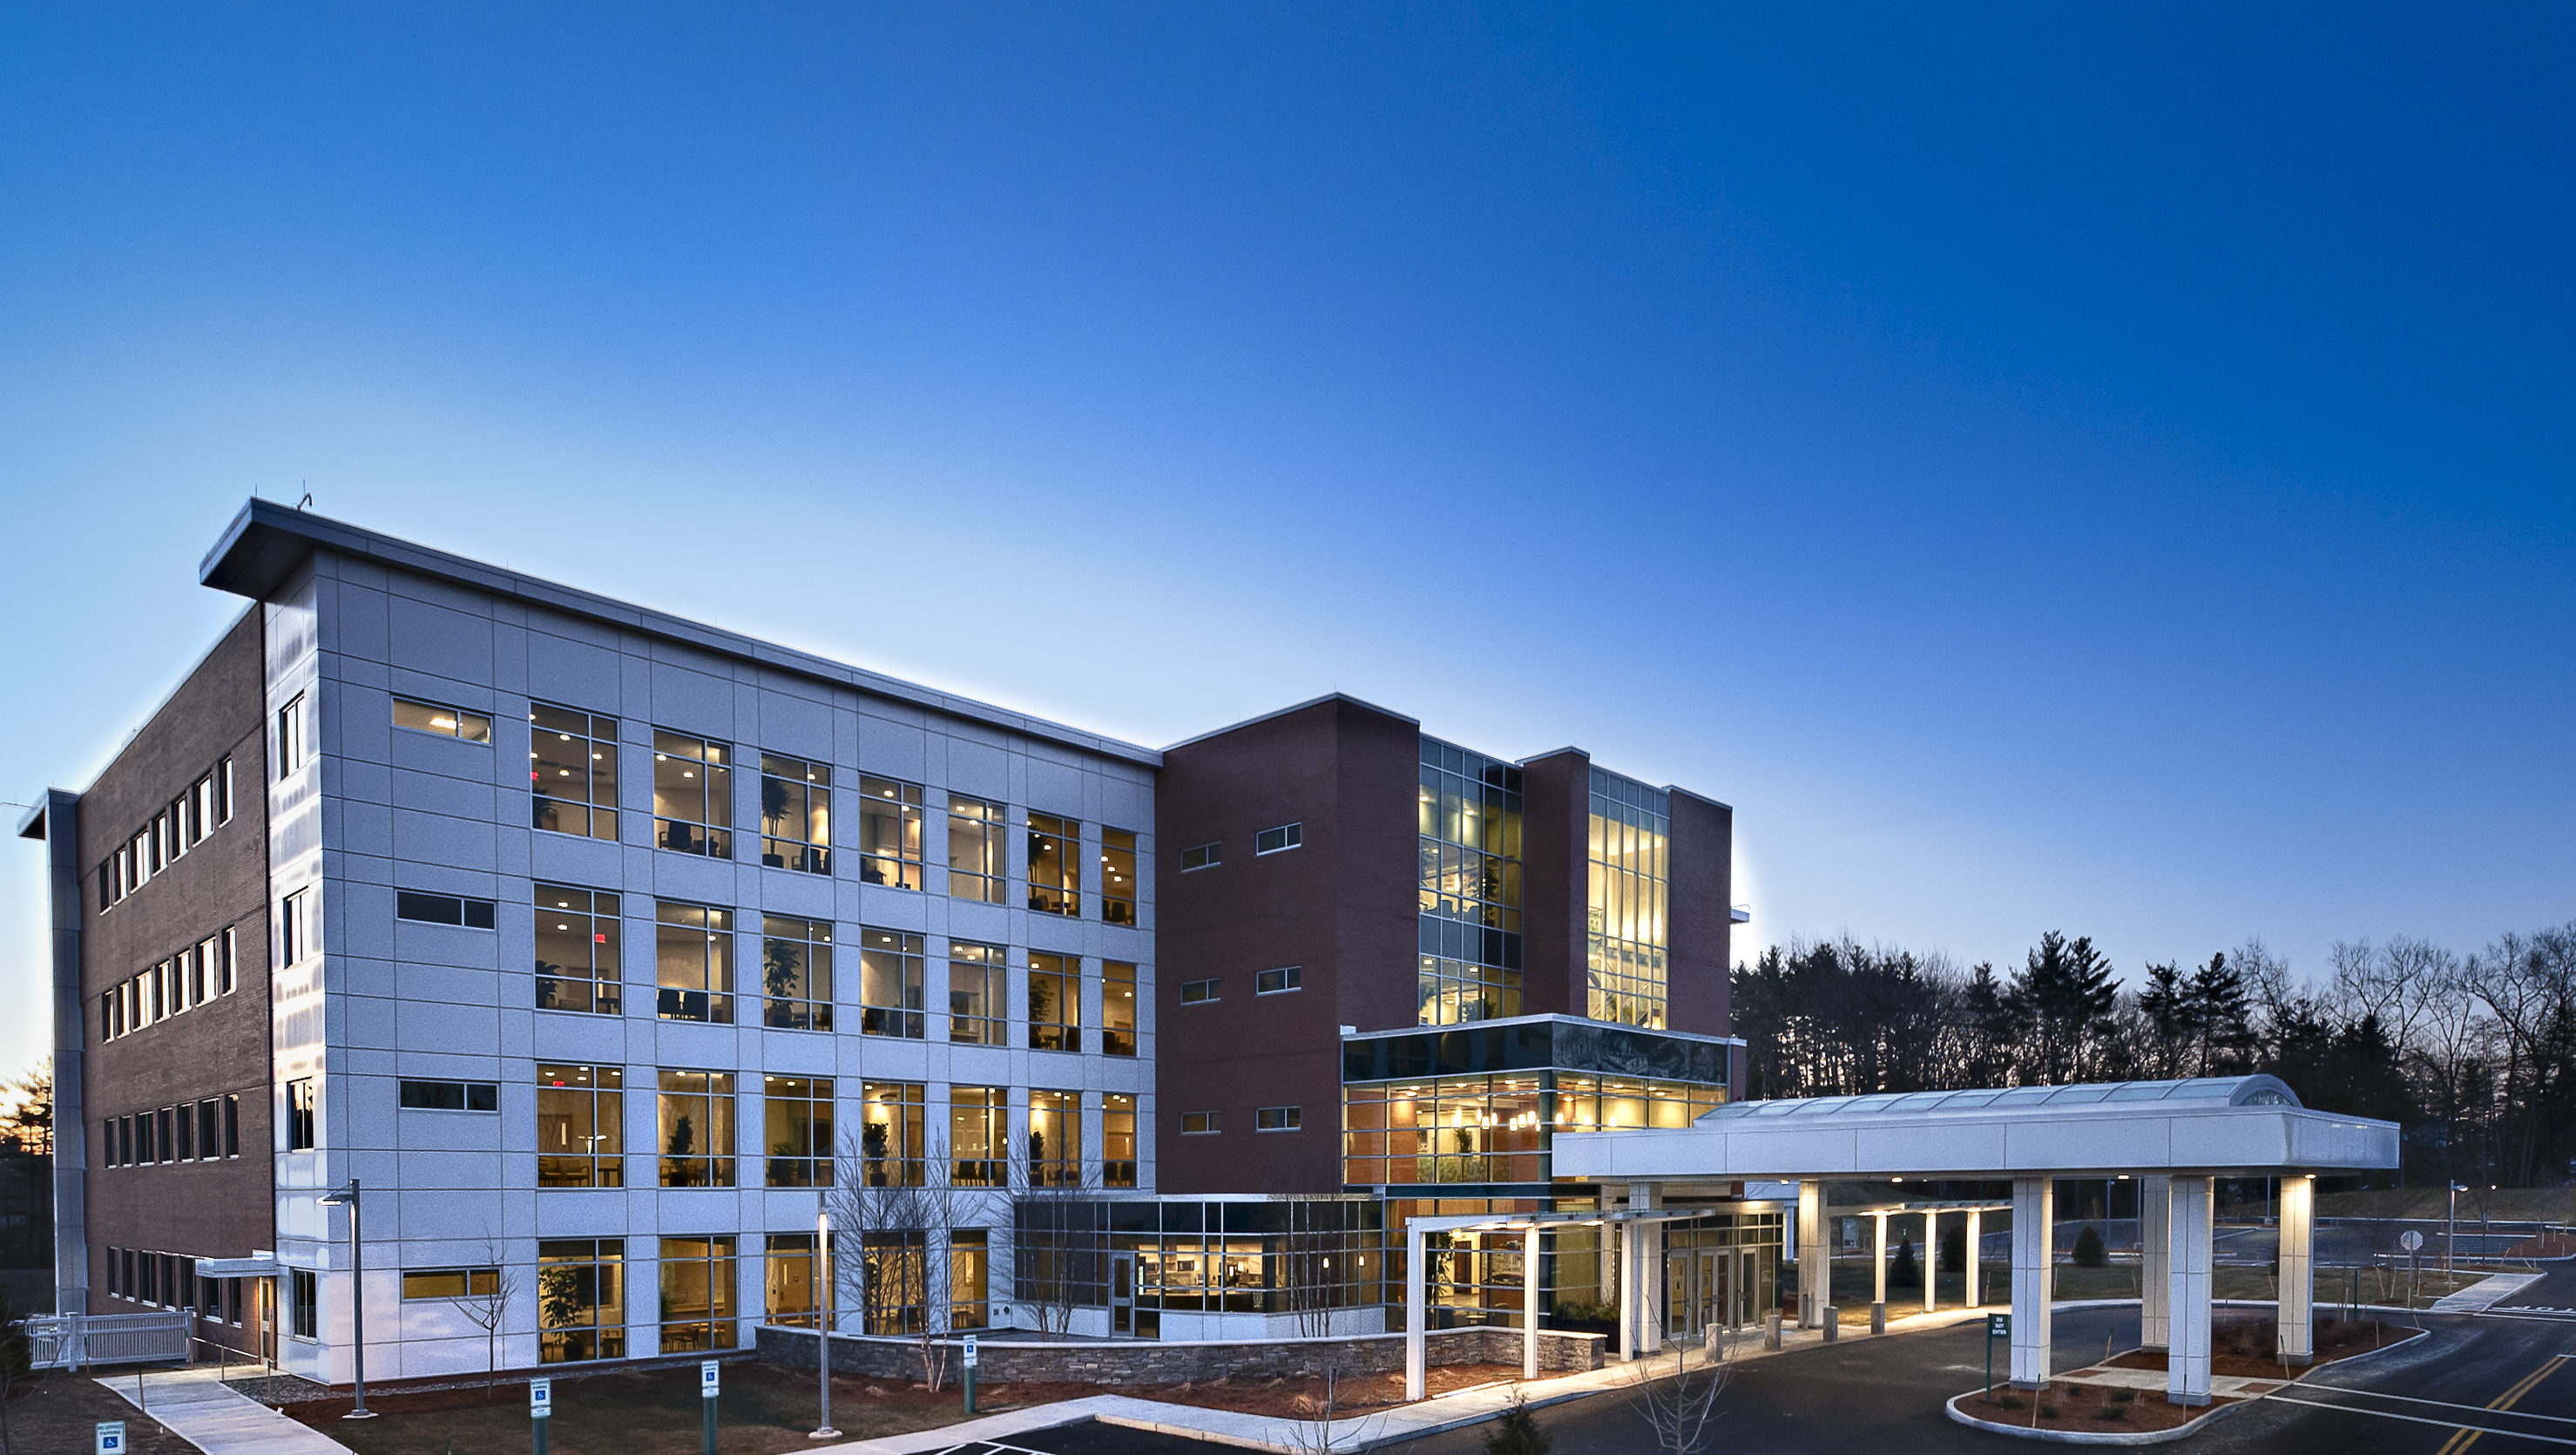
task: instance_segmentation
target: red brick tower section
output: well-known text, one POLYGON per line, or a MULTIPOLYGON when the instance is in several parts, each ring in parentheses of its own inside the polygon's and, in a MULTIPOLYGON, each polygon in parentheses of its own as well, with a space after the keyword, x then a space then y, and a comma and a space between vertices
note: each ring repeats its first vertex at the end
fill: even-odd
POLYGON ((1413 1025, 1417 1017, 1416 790, 1420 732, 1416 721, 1337 694, 1203 736, 1167 750, 1157 789, 1157 1186, 1164 1193, 1337 1192, 1341 1187, 1339 1026, 1376 1030, 1413 1025), (1256 835, 1294 822, 1300 846, 1257 856, 1256 835), (1260 972, 1294 967, 1301 987, 1287 994, 1256 994, 1260 972), (1256 1131, 1258 1111, 1298 1107, 1298 1131, 1256 1131), (1216 844, 1215 865, 1182 871, 1184 850, 1216 844), (1216 1112, 1215 1133, 1183 1134, 1185 1114, 1216 1112), (1184 986, 1216 980, 1214 1000, 1182 1004, 1184 986))

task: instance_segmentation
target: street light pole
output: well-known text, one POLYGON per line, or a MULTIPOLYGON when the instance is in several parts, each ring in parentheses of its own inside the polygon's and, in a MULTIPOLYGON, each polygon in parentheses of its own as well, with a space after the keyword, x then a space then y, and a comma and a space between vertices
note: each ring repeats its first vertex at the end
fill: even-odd
POLYGON ((359 1178, 353 1177, 347 1189, 322 1196, 318 1201, 324 1205, 347 1205, 350 1212, 352 1256, 352 1306, 354 1374, 354 1407, 343 1419, 371 1419, 376 1415, 366 1407, 364 1374, 363 1279, 364 1272, 359 1178))
POLYGON ((2447 1220, 2444 1271, 2446 1278, 2453 1273, 2456 1245, 2456 1205, 2458 1192, 2465 1188, 2454 1180, 2449 1185, 2449 1208, 2447 1220))
POLYGON ((833 1285, 836 1281, 831 1274, 828 1207, 824 1194, 818 1193, 816 1257, 813 1274, 817 1283, 819 1384, 820 1390, 820 1426, 808 1437, 815 1439, 837 1438, 840 1433, 832 1426, 829 1349, 828 1341, 833 1321, 833 1285))

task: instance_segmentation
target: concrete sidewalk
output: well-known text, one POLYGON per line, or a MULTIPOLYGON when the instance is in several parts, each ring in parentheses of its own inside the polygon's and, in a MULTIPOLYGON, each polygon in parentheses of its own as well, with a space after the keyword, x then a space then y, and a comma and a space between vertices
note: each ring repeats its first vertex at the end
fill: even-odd
MULTIPOLYGON (((1025 1409, 910 1434, 817 1447, 835 1455, 933 1455, 1086 1419, 1240 1447, 1293 1454, 1325 1446, 1312 1423, 1114 1395, 1098 1395, 1025 1409)), ((1602 1369, 1526 1382, 1512 1381, 1461 1391, 1332 1423, 1328 1449, 1354 1451, 1417 1438, 1493 1418, 1520 1397, 1534 1407, 1630 1387, 1639 1379, 1638 1365, 1613 1363, 1602 1369)), ((1731 1367, 1823 1345, 1823 1331, 1784 1329, 1781 1351, 1764 1351, 1759 1333, 1746 1331, 1723 1351, 1731 1367)), ((1888 1320, 1889 1335, 1953 1326, 1991 1311, 1954 1308, 1888 1320)), ((1677 1365, 1670 1349, 1650 1362, 1653 1375, 1670 1375, 1677 1365)), ((1684 1356, 1692 1371, 1706 1367, 1706 1359, 1695 1347, 1684 1356)), ((1844 1339, 1867 1340, 1870 1334, 1845 1330, 1844 1339)))
POLYGON ((350 1455, 348 1447, 229 1388, 218 1378, 218 1370, 193 1368, 146 1375, 138 1397, 136 1375, 95 1380, 208 1455, 350 1455))
POLYGON ((2542 1274, 2509 1273, 2492 1275, 2475 1284, 2439 1299, 2430 1305, 2428 1311, 2439 1313, 2473 1313, 2483 1311, 2542 1279, 2542 1274))

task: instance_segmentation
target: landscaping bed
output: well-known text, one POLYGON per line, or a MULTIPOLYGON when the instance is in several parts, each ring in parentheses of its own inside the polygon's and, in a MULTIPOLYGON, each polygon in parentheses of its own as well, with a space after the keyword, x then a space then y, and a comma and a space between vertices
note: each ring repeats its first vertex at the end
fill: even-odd
POLYGON ((2174 1429, 2238 1400, 2214 1397, 2209 1406, 2189 1407, 2169 1404, 2161 1392, 2080 1384, 2055 1384, 2037 1392, 1998 1387, 1985 1397, 1973 1392, 1954 1401, 1954 1407, 1979 1419, 2004 1424, 2048 1430, 2096 1433, 2145 1433, 2174 1429))
MULTIPOLYGON (((197 1448, 136 1409, 119 1396, 94 1382, 94 1374, 132 1374, 129 1367, 73 1373, 54 1371, 34 1380, 21 1380, 16 1396, 6 1401, 5 1430, 9 1449, 48 1452, 87 1452, 94 1448, 95 1426, 102 1421, 121 1421, 126 1425, 128 1449, 135 1455, 198 1455, 197 1448)), ((148 1381, 144 1397, 151 1398, 148 1381)))
MULTIPOLYGON (((2301 1366, 2285 1366, 2276 1353, 2277 1325, 2272 1318, 2225 1323, 2213 1329, 2212 1375, 2261 1378, 2295 1378, 2301 1366)), ((2319 1321, 2314 1328, 2315 1353, 2311 1368, 2404 1341, 2420 1332, 2414 1328, 2373 1319, 2319 1321)), ((2161 1371, 2169 1369, 2164 1351, 2133 1350, 2110 1359, 2100 1367, 2161 1371)))
MULTIPOLYGON (((1127 1386, 1112 1391, 1076 1386, 1076 1394, 1119 1393, 1138 1398, 1282 1418, 1316 1418, 1324 1405, 1324 1381, 1319 1378, 1256 1377, 1241 1379, 1228 1378, 1167 1385, 1127 1386)), ((1336 1418, 1375 1412, 1404 1404, 1405 1376, 1399 1371, 1342 1377, 1333 1392, 1333 1410, 1336 1418)), ((1433 1397, 1475 1387, 1520 1379, 1520 1365, 1437 1365, 1426 1370, 1426 1395, 1433 1397)))

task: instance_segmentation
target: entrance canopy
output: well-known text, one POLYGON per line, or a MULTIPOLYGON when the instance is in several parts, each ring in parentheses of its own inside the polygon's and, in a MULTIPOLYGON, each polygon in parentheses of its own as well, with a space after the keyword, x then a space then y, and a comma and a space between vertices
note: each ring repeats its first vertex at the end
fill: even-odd
POLYGON ((2117 1176, 2121 1174, 2268 1175, 2358 1172, 2398 1167, 2399 1131, 2397 1124, 2306 1109, 2279 1079, 2261 1075, 2169 1081, 2105 1083, 1737 1102, 1700 1115, 1689 1128, 1559 1132, 1554 1140, 1556 1176, 1597 1182, 1912 1177, 1976 1178, 2117 1176))

